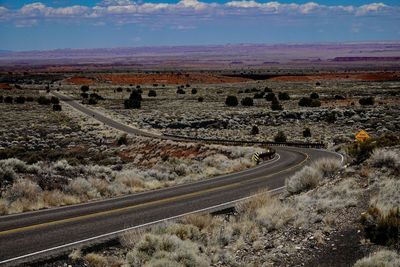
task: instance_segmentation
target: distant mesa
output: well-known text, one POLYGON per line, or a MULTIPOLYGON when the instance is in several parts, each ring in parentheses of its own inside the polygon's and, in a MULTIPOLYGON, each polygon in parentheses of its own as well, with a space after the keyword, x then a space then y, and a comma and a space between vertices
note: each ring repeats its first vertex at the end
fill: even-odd
POLYGON ((400 57, 336 57, 331 61, 340 62, 346 62, 363 61, 400 61, 400 57))

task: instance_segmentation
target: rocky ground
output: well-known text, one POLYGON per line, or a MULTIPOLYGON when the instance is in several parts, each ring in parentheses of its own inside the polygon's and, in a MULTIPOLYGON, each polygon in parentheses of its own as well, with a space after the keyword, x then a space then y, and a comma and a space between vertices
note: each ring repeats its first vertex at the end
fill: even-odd
MULTIPOLYGON (((91 89, 107 99, 92 107, 108 115, 133 126, 153 132, 207 138, 236 138, 258 140, 273 140, 278 131, 284 131, 289 141, 320 141, 330 144, 342 143, 354 140, 354 136, 361 128, 373 135, 380 135, 384 133, 399 133, 400 117, 399 105, 400 101, 398 81, 377 82, 373 81, 353 81, 331 80, 318 82, 312 81, 268 81, 245 82, 232 84, 193 84, 188 87, 184 87, 185 94, 177 94, 176 86, 168 85, 160 88, 149 85, 141 86, 143 98, 141 109, 128 110, 123 108, 123 101, 128 98, 131 90, 135 90, 135 85, 90 85, 91 89), (271 102, 261 98, 254 98, 254 105, 249 107, 242 106, 239 101, 247 96, 252 98, 257 94, 266 95, 265 88, 269 88, 278 96, 279 91, 288 93, 291 99, 279 102, 283 107, 284 111, 271 111, 271 102), (318 92, 322 107, 299 107, 298 103, 300 98, 309 96, 313 92, 318 92), (237 96, 239 103, 238 107, 227 107, 224 102, 228 95, 237 96), (359 105, 359 99, 368 96, 374 96, 376 105, 370 106, 363 106, 359 105), (307 127, 311 129, 311 137, 303 137, 303 130, 307 127), (251 128, 256 125, 259 129, 259 134, 251 135, 251 128), (149 90, 156 90, 157 97, 147 97, 149 90), (198 102, 199 97, 203 98, 204 102, 198 102), (195 88, 196 94, 190 92, 195 88)), ((65 90, 65 92, 79 97, 79 85, 65 90)))

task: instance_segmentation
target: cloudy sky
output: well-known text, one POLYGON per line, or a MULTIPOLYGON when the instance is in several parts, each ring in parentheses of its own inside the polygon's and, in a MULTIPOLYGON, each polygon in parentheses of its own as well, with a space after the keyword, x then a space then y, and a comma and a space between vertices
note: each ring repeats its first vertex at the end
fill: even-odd
POLYGON ((271 2, 259 0, 185 0, 178 1, 170 0, 141 0, 137 1, 125 0, 44 0, 40 1, 16 0, 0 0, 0 50, 39 50, 65 48, 83 48, 145 46, 222 44, 235 43, 296 43, 400 40, 400 0, 385 0, 381 2, 374 2, 362 0, 322 0, 313 2, 307 1, 284 0, 271 2))

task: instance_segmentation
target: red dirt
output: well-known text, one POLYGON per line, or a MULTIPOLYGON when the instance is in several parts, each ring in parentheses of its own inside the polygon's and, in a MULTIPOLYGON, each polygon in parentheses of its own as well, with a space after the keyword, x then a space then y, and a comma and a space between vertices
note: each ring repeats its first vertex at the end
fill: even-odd
POLYGON ((100 79, 110 82, 114 84, 160 84, 158 85, 167 84, 195 84, 204 83, 208 84, 219 83, 229 83, 244 82, 249 81, 249 79, 237 77, 228 77, 220 75, 201 73, 162 73, 160 74, 105 74, 100 76, 100 79))
POLYGON ((278 81, 295 82, 318 81, 331 81, 335 80, 348 81, 391 81, 395 80, 400 81, 400 72, 373 72, 369 73, 355 73, 319 74, 308 75, 294 76, 283 76, 275 77, 268 80, 278 81))
POLYGON ((0 83, 0 89, 7 90, 11 90, 12 89, 9 84, 5 83, 0 83))
POLYGON ((78 85, 89 85, 95 83, 95 81, 89 78, 83 77, 73 76, 75 77, 73 77, 66 79, 66 82, 71 84, 78 85))

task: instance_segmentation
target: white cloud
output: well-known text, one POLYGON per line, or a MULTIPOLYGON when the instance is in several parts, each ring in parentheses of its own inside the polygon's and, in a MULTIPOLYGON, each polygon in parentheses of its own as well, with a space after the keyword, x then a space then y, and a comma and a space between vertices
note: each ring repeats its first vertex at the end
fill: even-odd
POLYGON ((372 13, 385 10, 388 6, 383 3, 372 3, 370 4, 364 5, 357 8, 356 15, 359 16, 365 15, 369 13, 372 13))
POLYGON ((181 0, 177 3, 161 3, 139 2, 128 0, 103 0, 102 2, 93 7, 83 6, 79 5, 56 8, 47 6, 40 2, 28 4, 17 10, 8 10, 4 7, 0 7, 0 17, 3 20, 20 20, 37 19, 40 23, 40 18, 53 18, 60 19, 64 18, 89 19, 95 20, 108 19, 117 23, 130 23, 145 19, 149 20, 157 20, 158 17, 163 16, 175 20, 182 19, 191 16, 201 19, 205 18, 212 19, 218 16, 257 15, 261 16, 271 14, 275 14, 288 17, 293 15, 298 16, 306 16, 310 14, 325 16, 328 15, 334 16, 340 14, 356 16, 362 16, 372 14, 386 14, 389 9, 396 17, 400 12, 400 8, 388 6, 382 3, 374 3, 357 7, 351 6, 331 5, 333 6, 322 5, 315 2, 310 2, 302 4, 290 3, 281 3, 276 1, 266 2, 258 2, 255 0, 234 0, 224 4, 210 3, 205 3, 198 0, 181 0))

